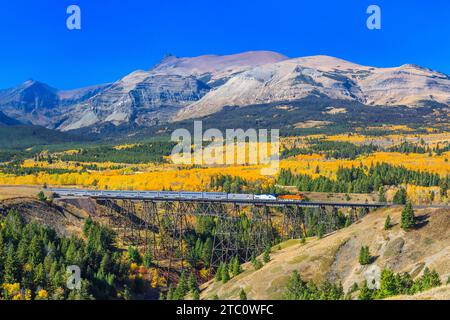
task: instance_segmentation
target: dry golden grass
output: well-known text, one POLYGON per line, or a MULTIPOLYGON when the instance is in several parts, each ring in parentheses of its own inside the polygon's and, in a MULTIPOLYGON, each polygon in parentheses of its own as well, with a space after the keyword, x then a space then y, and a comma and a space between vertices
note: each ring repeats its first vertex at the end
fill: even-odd
POLYGON ((310 238, 304 246, 297 241, 291 241, 287 244, 282 244, 281 250, 277 250, 277 245, 273 248, 270 262, 257 271, 249 264, 244 265, 245 270, 242 274, 225 284, 210 282, 203 287, 202 298, 210 298, 215 294, 224 299, 239 299, 240 288, 245 288, 249 299, 280 299, 290 275, 296 269, 304 279, 320 282, 326 279, 336 282, 341 281, 346 291, 354 282, 361 283, 364 279, 364 273, 368 267, 360 266, 358 260, 359 251, 362 245, 369 246, 371 254, 376 257, 374 265, 384 268, 388 267, 395 272, 409 272, 416 276, 422 272, 425 266, 436 270, 441 276, 443 283, 450 274, 450 214, 449 210, 426 209, 417 211, 417 215, 423 226, 415 230, 408 232, 403 231, 399 226, 401 208, 390 208, 373 212, 357 223, 319 240, 310 238), (384 222, 387 215, 391 215, 394 225, 390 231, 384 231, 384 222))
POLYGON ((26 186, 4 185, 0 185, 0 200, 29 197, 33 197, 35 198, 37 194, 42 188, 39 186, 26 186))
POLYGON ((429 290, 426 291, 412 296, 408 295, 395 296, 387 300, 450 300, 450 284, 448 284, 443 286, 429 290))

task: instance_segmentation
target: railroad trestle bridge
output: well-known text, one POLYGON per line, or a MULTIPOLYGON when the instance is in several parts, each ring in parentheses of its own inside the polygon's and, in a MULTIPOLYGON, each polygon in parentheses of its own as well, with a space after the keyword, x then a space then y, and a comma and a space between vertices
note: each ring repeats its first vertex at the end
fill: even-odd
POLYGON ((199 226, 198 221, 208 216, 215 226, 211 236, 212 240, 209 267, 216 268, 223 262, 229 262, 232 257, 238 257, 241 262, 245 262, 262 253, 267 247, 289 239, 299 239, 314 225, 320 225, 324 235, 338 229, 343 215, 338 210, 345 211, 345 216, 352 224, 373 209, 388 206, 384 204, 290 201, 254 200, 197 199, 163 198, 147 199, 137 197, 103 196, 78 196, 65 198, 89 198, 95 200, 102 210, 106 223, 121 236, 128 245, 136 246, 146 251, 150 250, 154 259, 160 261, 165 260, 167 268, 184 268, 192 257, 187 241, 199 226))

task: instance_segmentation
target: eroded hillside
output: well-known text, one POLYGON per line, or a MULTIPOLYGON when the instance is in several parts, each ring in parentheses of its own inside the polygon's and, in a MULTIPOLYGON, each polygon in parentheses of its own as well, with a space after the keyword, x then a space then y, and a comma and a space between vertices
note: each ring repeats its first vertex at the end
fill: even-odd
MULTIPOLYGON (((281 299, 287 283, 293 271, 297 270, 304 280, 312 280, 319 283, 325 280, 342 283, 345 291, 356 282, 360 284, 365 280, 365 274, 377 266, 382 269, 389 268, 395 272, 408 272, 414 277, 421 275, 426 266, 435 270, 441 275, 441 281, 445 283, 450 273, 450 211, 442 209, 430 209, 416 210, 417 221, 417 229, 407 232, 400 228, 401 208, 390 208, 373 212, 357 223, 319 240, 310 238, 306 244, 301 244, 299 240, 291 240, 272 248, 271 261, 256 271, 251 264, 244 265, 244 272, 224 284, 211 281, 203 286, 202 297, 208 299, 217 294, 220 299, 238 299, 241 289, 245 290, 249 299, 281 299), (371 254, 375 257, 373 263, 367 266, 361 266, 358 261, 359 252, 362 245, 369 246, 371 254), (384 231, 384 223, 387 215, 391 216, 394 226, 388 231, 384 231)), ((449 291, 435 289, 441 299, 444 294, 448 299, 449 291)))

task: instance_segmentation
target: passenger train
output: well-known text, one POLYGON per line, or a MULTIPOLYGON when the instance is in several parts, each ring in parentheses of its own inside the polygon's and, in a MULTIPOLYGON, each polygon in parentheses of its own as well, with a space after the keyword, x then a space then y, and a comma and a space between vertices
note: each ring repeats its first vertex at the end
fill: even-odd
MULTIPOLYGON (((248 200, 274 201, 279 200, 288 200, 271 194, 261 194, 257 195, 251 194, 241 194, 217 192, 187 192, 183 191, 179 192, 173 191, 131 191, 109 190, 94 190, 74 189, 52 188, 48 190, 59 196, 102 197, 132 198, 157 199, 174 199, 197 200, 239 200, 243 201, 248 200)), ((302 200, 300 199, 289 199, 292 200, 302 200)))

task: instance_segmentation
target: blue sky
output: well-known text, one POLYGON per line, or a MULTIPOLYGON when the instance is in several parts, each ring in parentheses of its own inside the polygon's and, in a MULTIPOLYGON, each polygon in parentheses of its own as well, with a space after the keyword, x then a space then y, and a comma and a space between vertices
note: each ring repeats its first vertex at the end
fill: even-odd
POLYGON ((16 0, 0 2, 0 88, 11 87, 31 78, 45 82, 55 87, 66 89, 114 81, 136 69, 147 69, 159 61, 166 52, 179 56, 193 56, 205 54, 229 54, 252 50, 273 50, 291 57, 321 54, 331 55, 362 64, 378 66, 393 66, 408 63, 418 64, 450 74, 450 0, 339 0, 304 0, 247 1, 243 0, 185 0, 181 1, 153 0, 16 0), (82 11, 82 31, 69 31, 66 27, 66 8, 73 3, 79 5, 82 11), (371 4, 378 4, 382 10, 382 29, 371 31, 366 28, 366 8, 371 4))

